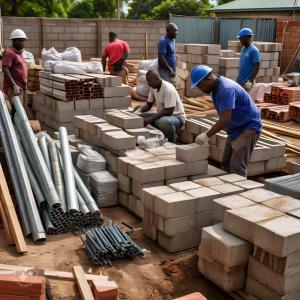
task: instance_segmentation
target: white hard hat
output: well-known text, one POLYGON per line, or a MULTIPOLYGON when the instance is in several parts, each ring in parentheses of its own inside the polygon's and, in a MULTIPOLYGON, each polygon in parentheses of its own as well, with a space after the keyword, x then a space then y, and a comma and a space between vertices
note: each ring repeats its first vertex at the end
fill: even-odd
POLYGON ((28 39, 24 31, 20 29, 16 29, 12 31, 10 38, 11 40, 16 39, 20 39, 18 38, 23 39, 21 38, 25 39, 28 39))

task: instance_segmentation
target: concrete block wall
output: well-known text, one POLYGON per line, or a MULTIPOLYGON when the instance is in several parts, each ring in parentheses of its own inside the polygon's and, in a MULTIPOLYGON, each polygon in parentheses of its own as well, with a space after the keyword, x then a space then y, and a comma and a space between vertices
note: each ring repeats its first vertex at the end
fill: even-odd
POLYGON ((130 59, 141 59, 145 57, 145 34, 147 31, 148 39, 148 58, 157 58, 157 52, 156 48, 159 39, 165 32, 165 28, 167 21, 142 21, 120 20, 75 19, 34 18, 34 17, 27 18, 19 17, 2 17, 3 23, 3 35, 4 47, 8 47, 12 44, 9 39, 11 31, 17 28, 24 29, 29 38, 26 44, 26 49, 32 52, 36 58, 40 57, 43 48, 55 47, 59 51, 63 51, 66 47, 77 46, 82 52, 83 59, 87 59, 93 57, 100 57, 103 49, 108 42, 108 35, 109 31, 114 31, 118 34, 120 39, 127 40, 131 49, 130 59))

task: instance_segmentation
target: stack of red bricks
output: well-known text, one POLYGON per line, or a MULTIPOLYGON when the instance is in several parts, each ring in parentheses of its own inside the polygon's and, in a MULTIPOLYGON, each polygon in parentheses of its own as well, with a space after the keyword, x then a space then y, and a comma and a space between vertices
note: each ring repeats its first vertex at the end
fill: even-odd
POLYGON ((17 299, 20 300, 46 300, 46 281, 45 277, 41 276, 30 276, 25 274, 11 275, 6 275, 0 274, 0 299, 5 300, 13 300, 17 299))
POLYGON ((30 66, 28 70, 28 75, 27 90, 32 92, 37 91, 40 89, 39 82, 39 71, 41 71, 41 66, 37 65, 32 65, 34 66, 30 66))
POLYGON ((114 281, 102 280, 98 279, 93 281, 91 285, 92 292, 95 298, 95 300, 118 300, 119 298, 118 286, 117 285, 114 281))
POLYGON ((294 102, 296 103, 291 103, 289 106, 289 113, 292 119, 296 121, 296 122, 300 122, 300 102, 294 102))
POLYGON ((279 122, 287 122, 291 120, 291 117, 289 111, 289 106, 287 105, 282 105, 280 106, 273 106, 261 108, 261 114, 262 118, 271 120, 279 122))
POLYGON ((280 105, 287 105, 292 102, 296 102, 300 101, 300 87, 289 87, 281 85, 273 85, 271 88, 271 93, 265 93, 264 98, 264 102, 273 103, 280 105))

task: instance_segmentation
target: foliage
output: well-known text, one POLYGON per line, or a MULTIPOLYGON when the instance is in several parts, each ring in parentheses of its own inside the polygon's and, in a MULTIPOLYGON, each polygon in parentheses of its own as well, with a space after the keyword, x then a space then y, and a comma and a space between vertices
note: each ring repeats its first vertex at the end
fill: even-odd
POLYGON ((234 0, 217 0, 218 5, 222 5, 233 1, 234 0))
POLYGON ((127 18, 130 19, 151 19, 151 13, 152 9, 163 2, 162 0, 132 0, 128 5, 128 11, 127 18))

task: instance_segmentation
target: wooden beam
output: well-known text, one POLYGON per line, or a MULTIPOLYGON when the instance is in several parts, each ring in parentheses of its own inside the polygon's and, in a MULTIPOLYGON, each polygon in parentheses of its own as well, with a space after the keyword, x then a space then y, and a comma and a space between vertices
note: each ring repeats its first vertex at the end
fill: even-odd
POLYGON ((90 287, 86 279, 84 271, 82 267, 80 266, 74 266, 73 268, 73 272, 76 278, 77 286, 80 292, 82 300, 94 300, 94 296, 93 295, 90 287))
POLYGON ((7 219, 14 242, 18 253, 22 253, 27 252, 27 247, 21 228, 15 209, 8 187, 7 183, 1 164, 0 165, 0 200, 3 206, 7 219))
POLYGON ((5 238, 8 245, 13 245, 15 244, 11 231, 4 207, 2 201, 0 201, 0 213, 3 226, 5 235, 5 238))

